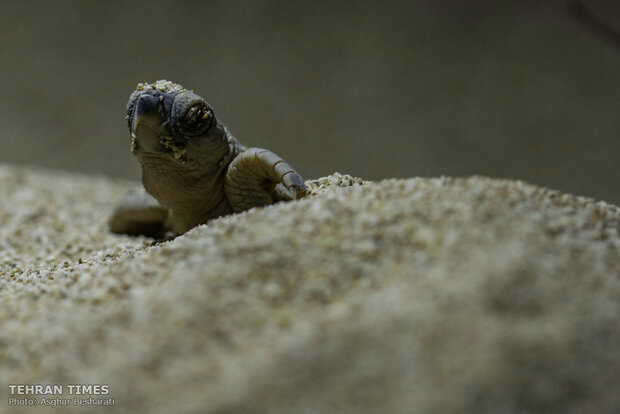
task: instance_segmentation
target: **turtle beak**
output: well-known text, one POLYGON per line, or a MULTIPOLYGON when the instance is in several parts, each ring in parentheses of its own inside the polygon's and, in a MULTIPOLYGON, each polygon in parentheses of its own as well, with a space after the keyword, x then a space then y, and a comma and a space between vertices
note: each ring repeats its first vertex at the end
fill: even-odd
POLYGON ((164 149, 160 142, 160 137, 169 135, 166 127, 163 125, 165 121, 161 100, 158 96, 143 94, 137 100, 131 124, 132 152, 163 152, 164 149))

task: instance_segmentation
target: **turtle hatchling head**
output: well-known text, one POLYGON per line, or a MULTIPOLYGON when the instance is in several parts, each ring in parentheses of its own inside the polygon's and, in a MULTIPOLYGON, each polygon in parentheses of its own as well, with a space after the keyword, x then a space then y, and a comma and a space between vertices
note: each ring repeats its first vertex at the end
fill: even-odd
POLYGON ((215 149, 214 146, 220 145, 225 134, 223 126, 216 119, 212 108, 203 98, 179 85, 169 81, 161 80, 150 84, 141 82, 131 95, 127 104, 127 117, 132 140, 131 151, 142 161, 146 158, 167 158, 176 163, 191 166, 209 158, 208 154, 215 149))

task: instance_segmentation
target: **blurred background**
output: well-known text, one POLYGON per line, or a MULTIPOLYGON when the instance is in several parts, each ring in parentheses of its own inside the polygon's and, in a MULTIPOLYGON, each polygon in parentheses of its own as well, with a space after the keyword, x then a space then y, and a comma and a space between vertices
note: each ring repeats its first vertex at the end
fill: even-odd
MULTIPOLYGON (((567 1, 503 0, 333 1, 255 1, 36 1, 2 2, 0 17, 0 71, 3 80, 0 113, 2 128, 0 162, 139 179, 139 166, 129 151, 129 136, 124 118, 126 100, 138 82, 170 79, 196 91, 211 103, 219 117, 245 145, 267 147, 285 158, 307 179, 337 171, 375 180, 389 177, 482 175, 522 179, 537 184, 620 204, 620 48, 568 13, 567 1)), ((589 11, 620 31, 620 2, 616 0, 583 0, 589 11)))

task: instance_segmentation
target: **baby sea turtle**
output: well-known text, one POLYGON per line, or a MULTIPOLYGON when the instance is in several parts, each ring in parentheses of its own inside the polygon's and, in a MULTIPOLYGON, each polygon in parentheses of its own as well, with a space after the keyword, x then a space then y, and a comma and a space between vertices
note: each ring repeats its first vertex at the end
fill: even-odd
POLYGON ((142 166, 142 183, 149 194, 132 194, 123 198, 108 222, 111 232, 136 235, 142 234, 158 238, 169 232, 181 234, 198 225, 217 217, 284 200, 294 200, 304 196, 306 192, 304 180, 292 167, 273 152, 259 148, 247 148, 240 144, 216 117, 212 108, 203 98, 178 84, 164 80, 151 83, 140 83, 130 96, 127 106, 127 116, 131 137, 131 150, 142 166))

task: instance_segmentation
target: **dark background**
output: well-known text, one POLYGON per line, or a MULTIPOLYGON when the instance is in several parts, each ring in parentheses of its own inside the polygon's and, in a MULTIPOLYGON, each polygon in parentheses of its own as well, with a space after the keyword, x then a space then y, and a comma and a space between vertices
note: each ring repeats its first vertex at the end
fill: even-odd
MULTIPOLYGON (((139 166, 130 153, 124 111, 127 98, 138 82, 165 78, 178 82, 208 99, 221 119, 244 144, 269 148, 287 160, 307 179, 337 171, 375 180, 388 177, 483 175, 522 179, 541 185, 620 203, 620 50, 570 16, 565 1, 502 0, 348 1, 150 1, 146 2, 38 1, 2 2, 0 16, 0 73, 3 79, 0 118, 2 135, 0 161, 139 179, 139 166)), ((616 0, 583 1, 592 12, 620 30, 620 3, 616 0)))

